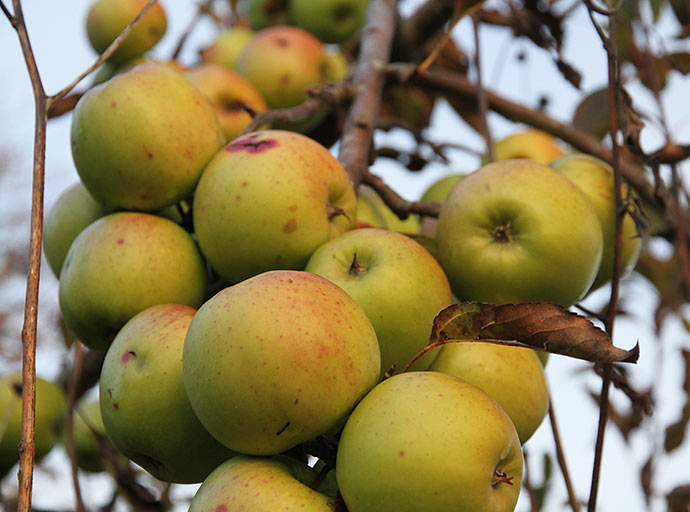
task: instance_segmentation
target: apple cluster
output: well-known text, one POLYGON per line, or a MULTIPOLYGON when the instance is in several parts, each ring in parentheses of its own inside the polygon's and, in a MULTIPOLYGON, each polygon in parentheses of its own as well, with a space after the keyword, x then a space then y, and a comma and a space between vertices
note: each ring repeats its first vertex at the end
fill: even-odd
MULTIPOLYGON (((438 220, 413 216, 401 222, 371 187, 354 188, 346 171, 328 149, 307 134, 328 112, 303 125, 268 127, 241 135, 253 111, 297 105, 306 98, 306 87, 347 76, 347 62, 323 45, 349 39, 361 25, 367 1, 289 1, 284 6, 292 26, 267 20, 266 0, 245 3, 252 28, 231 28, 200 53, 201 63, 190 69, 140 58, 165 31, 165 12, 158 6, 145 17, 148 28, 131 34, 94 86, 81 98, 72 116, 71 148, 80 181, 64 192, 45 219, 45 257, 59 279, 59 305, 67 328, 87 347, 106 352, 99 383, 99 402, 80 404, 74 435, 79 464, 89 472, 103 469, 92 432, 102 432, 123 455, 163 482, 202 483, 189 510, 332 510, 340 498, 351 512, 396 511, 509 511, 515 509, 522 478, 522 446, 540 426, 549 405, 542 361, 533 350, 482 343, 455 343, 427 353, 402 371, 427 344, 435 316, 454 301, 479 301, 497 304, 548 301, 568 307, 610 279, 613 265, 613 178, 608 165, 588 155, 566 154, 550 136, 530 130, 496 143, 494 161, 467 175, 455 175, 429 189, 422 199, 443 203, 438 220), (343 29, 324 28, 333 13, 343 29)), ((143 0, 96 0, 88 16, 88 33, 95 50, 102 52, 143 5, 143 0)), ((633 267, 640 247, 629 218, 625 218, 623 271, 633 267)), ((0 386, 0 401, 17 399, 11 384, 0 386)), ((50 434, 37 432, 37 440, 50 444, 50 434)))

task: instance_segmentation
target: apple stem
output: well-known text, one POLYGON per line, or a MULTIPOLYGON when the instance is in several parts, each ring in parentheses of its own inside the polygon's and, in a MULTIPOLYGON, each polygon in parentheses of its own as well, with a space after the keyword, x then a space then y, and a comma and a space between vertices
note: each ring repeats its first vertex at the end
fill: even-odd
POLYGON ((354 253, 353 258, 353 259, 349 268, 348 273, 352 276, 356 276, 366 270, 365 266, 359 264, 357 260, 357 253, 354 253))
POLYGON ((332 219, 337 216, 342 215, 349 219, 349 217, 346 213, 344 209, 331 203, 330 202, 327 206, 327 210, 329 222, 332 219))
POLYGON ((492 488, 502 483, 510 485, 514 485, 512 481, 515 477, 509 477, 505 472, 495 469, 494 473, 494 477, 492 483, 492 488))
POLYGON ((511 222, 509 219, 504 225, 498 226, 493 229, 492 234, 495 240, 495 241, 503 243, 512 242, 511 222))

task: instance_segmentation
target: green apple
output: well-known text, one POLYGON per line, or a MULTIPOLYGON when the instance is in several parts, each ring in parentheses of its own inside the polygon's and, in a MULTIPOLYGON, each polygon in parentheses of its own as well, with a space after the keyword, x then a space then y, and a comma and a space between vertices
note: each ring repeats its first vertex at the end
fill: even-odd
POLYGON ((266 103, 257 89, 243 76, 218 64, 203 64, 186 72, 185 77, 207 97, 213 106, 218 117, 223 132, 227 140, 232 140, 251 122, 252 118, 245 106, 256 112, 260 112, 267 109, 266 103))
POLYGON ((380 353, 375 331, 365 313, 345 291, 323 277, 303 271, 273 271, 264 273, 222 290, 200 308, 190 325, 184 347, 183 364, 185 387, 194 410, 204 426, 218 440, 235 451, 256 455, 269 455, 278 453, 330 431, 341 425, 356 403, 378 381, 380 372, 380 353))
MULTIPOLYGON (((457 182, 465 176, 465 174, 454 174, 443 177, 431 184, 424 192, 420 201, 430 201, 443 203, 453 187, 457 182)), ((436 234, 437 219, 433 217, 422 217, 419 233, 434 238, 436 234)))
POLYGON ((287 26, 274 26, 260 31, 247 43, 237 63, 237 70, 251 81, 261 93, 271 109, 291 107, 298 105, 307 99, 307 88, 312 85, 329 81, 332 67, 323 43, 311 34, 297 27, 287 26))
MULTIPOLYGON (((103 53, 107 48, 147 4, 147 0, 97 0, 91 4, 87 16, 86 27, 89 41, 96 52, 103 53)), ((121 45, 110 58, 109 62, 120 63, 139 56, 155 46, 165 33, 167 26, 166 14, 160 2, 156 2, 148 11, 121 45)))
POLYGON ((548 164, 552 161, 566 154, 554 137, 547 133, 537 130, 530 129, 506 137, 494 143, 493 148, 494 160, 499 161, 511 159, 530 159, 544 164, 548 164))
MULTIPOLYGON (((76 460, 78 467, 84 471, 94 473, 103 471, 105 468, 101 452, 96 434, 102 436, 107 439, 100 411, 99 399, 82 398, 75 406, 73 416, 73 435, 76 460)), ((66 437, 63 442, 67 448, 66 437)))
POLYGON ((326 43, 339 43, 348 39, 361 29, 364 23, 369 0, 290 0, 289 5, 291 17, 296 26, 308 31, 326 43))
MULTIPOLYGON (((602 227, 604 242, 603 254, 600 269, 592 286, 593 291, 611 280, 613 272, 615 245, 616 216, 615 211, 613 169, 604 161, 592 156, 580 153, 573 153, 559 158, 551 163, 551 167, 564 174, 578 185, 592 202, 602 227)), ((637 234, 635 223, 630 215, 624 215, 622 230, 622 249, 620 265, 622 278, 631 271, 638 259, 642 244, 642 239, 637 234)))
POLYGON ((200 248, 214 269, 231 284, 268 270, 279 269, 303 269, 314 250, 325 241, 350 229, 353 224, 356 206, 355 194, 345 170, 326 148, 307 137, 293 132, 274 130, 266 130, 245 135, 231 142, 213 158, 204 171, 196 191, 193 208, 194 227, 200 248))
MULTIPOLYGON (((67 406, 65 392, 57 385, 37 376, 36 381, 35 423, 35 458, 37 462, 47 455, 61 438, 67 406)), ((21 439, 22 391, 22 375, 18 373, 11 373, 0 377, 0 476, 4 476, 20 458, 19 451, 19 444, 21 439)))
POLYGON ((234 70, 239 57, 244 47, 254 35, 254 31, 247 27, 234 26, 227 29, 215 38, 212 44, 199 51, 202 62, 219 64, 229 69, 234 70))
POLYGON ((204 512, 208 511, 237 512, 245 511, 260 512, 289 511, 312 512, 333 512, 333 502, 326 496, 310 488, 317 475, 311 468, 297 460, 285 456, 257 457, 239 455, 217 467, 203 483, 192 500, 189 512, 204 512))
POLYGON ((284 25, 290 23, 288 4, 290 0, 247 0, 247 17, 253 30, 260 30, 277 25, 284 25))
POLYGON ((413 372, 396 375, 382 382, 363 398, 348 419, 341 436, 336 459, 336 476, 340 491, 350 512, 448 512, 509 512, 514 510, 520 490, 523 465, 520 443, 514 426, 507 414, 490 396, 477 387, 456 377, 436 372, 413 372))
POLYGON ((450 281, 453 291, 460 300, 475 300, 497 304, 530 302, 537 301, 554 302, 567 307, 578 301, 590 287, 599 269, 603 247, 602 231, 594 208, 584 193, 570 180, 547 165, 530 160, 507 160, 486 165, 458 182, 442 206, 438 221, 436 240, 439 260, 450 281))
POLYGON ((116 76, 107 82, 89 90, 80 100, 73 114, 71 130, 72 153, 75 165, 82 181, 90 193, 106 207, 152 211, 173 204, 191 195, 204 167, 225 141, 214 110, 204 95, 177 72, 162 64, 144 64, 116 76))
POLYGON ((206 270, 205 263, 192 237, 178 225, 165 218, 143 213, 122 212, 108 215, 90 224, 74 241, 68 253, 60 275, 59 292, 60 308, 66 325, 90 348, 107 349, 113 337, 128 320, 141 311, 151 306, 164 303, 177 303, 197 307, 203 302, 206 285, 206 270))
POLYGON ((406 220, 401 220, 385 203, 375 190, 367 185, 362 184, 358 188, 357 220, 360 224, 360 227, 379 227, 403 233, 409 233, 414 234, 419 232, 420 224, 417 215, 409 215, 406 220))
MULTIPOLYGON (((326 242, 314 252, 305 269, 327 278, 342 288, 362 307, 375 329, 381 351, 381 372, 387 372, 394 364, 399 372, 429 341, 433 320, 440 311, 451 304, 451 292, 448 280, 440 266, 430 253, 418 243, 403 234, 381 229, 365 228, 351 231, 326 242)), ((430 352, 415 363, 414 369, 426 369, 436 353, 430 352)))
POLYGON ((144 310, 129 321, 116 336, 105 357, 100 379, 100 408, 106 432, 116 448, 159 480, 180 483, 194 483, 203 481, 212 470, 235 454, 216 441, 202 426, 193 411, 184 388, 182 357, 185 337, 196 310, 187 306, 174 304, 162 304, 144 310))
POLYGON ((521 444, 525 443, 541 424, 548 410, 549 402, 549 394, 542 364, 534 350, 528 348, 512 347, 489 343, 474 342, 448 343, 442 347, 429 369, 458 377, 482 389, 498 402, 511 419, 517 431, 521 444))
POLYGON ((94 221, 107 214, 108 210, 100 203, 93 198, 81 183, 77 182, 72 185, 62 192, 46 215, 44 221, 43 246, 47 261, 55 275, 59 276, 66 255, 74 240, 81 231, 94 221))

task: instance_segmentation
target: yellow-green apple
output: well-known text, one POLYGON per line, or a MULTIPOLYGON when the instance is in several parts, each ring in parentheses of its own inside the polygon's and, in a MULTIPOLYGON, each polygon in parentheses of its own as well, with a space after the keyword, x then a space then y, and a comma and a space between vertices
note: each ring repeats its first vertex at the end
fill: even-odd
MULTIPOLYGON (((327 278, 342 288, 362 307, 375 329, 381 351, 381 369, 383 374, 394 366, 400 371, 422 349, 428 344, 433 320, 440 311, 451 304, 451 292, 448 280, 439 264, 427 250, 414 240, 402 234, 382 229, 366 228, 350 231, 325 243, 314 252, 305 269, 327 278)), ((420 358, 413 368, 426 369, 435 355, 433 351, 420 358)))
POLYGON ((311 85, 329 81, 330 66, 324 44, 311 34, 297 27, 287 26, 277 26, 258 31, 245 47, 237 63, 237 70, 251 81, 261 93, 271 109, 296 106, 307 99, 307 88, 311 85))
POLYGON ((363 25, 369 0, 289 0, 290 16, 295 25, 310 32, 324 42, 329 43, 340 43, 352 37, 363 25))
MULTIPOLYGON (((604 161, 595 157, 580 153, 572 153, 559 158, 551 163, 551 167, 564 174, 578 185, 592 202, 601 224, 604 240, 603 256, 599 271, 592 286, 592 290, 597 289, 612 279, 614 262, 616 219, 613 171, 610 165, 604 161)), ((630 215, 625 215, 623 219, 622 232, 622 250, 620 264, 622 278, 631 271, 638 259, 643 240, 637 234, 634 221, 630 215)))
POLYGON ((405 220, 401 220, 385 203, 375 190, 367 185, 361 184, 358 189, 357 221, 364 227, 379 227, 403 233, 409 233, 413 234, 418 233, 420 225, 417 215, 409 215, 405 220))
POLYGON ((534 350, 528 348, 504 346, 490 343, 470 342, 444 344, 428 370, 456 376, 482 389, 498 402, 511 419, 517 431, 521 444, 525 443, 542 423, 549 406, 549 394, 542 364, 534 350))
MULTIPOLYGON (((139 13, 147 3, 147 0, 97 0, 91 4, 87 16, 86 24, 88 39, 96 52, 103 53, 115 39, 139 13)), ((141 55, 155 46, 165 33, 167 26, 166 14, 160 2, 156 2, 134 28, 122 44, 108 60, 113 63, 121 63, 141 55)))
POLYGON ((235 26, 227 29, 217 36, 212 44, 199 51, 202 62, 219 64, 229 69, 234 70, 238 59, 244 47, 254 35, 254 31, 247 27, 235 26))
POLYGON ((176 303, 197 307, 203 302, 206 285, 206 268, 205 263, 192 237, 183 229, 172 221, 155 215, 133 212, 121 212, 104 216, 91 224, 77 236, 68 253, 60 275, 59 294, 60 307, 65 323, 85 345, 97 349, 107 349, 114 336, 127 321, 142 310, 157 304, 176 303))
POLYGON ((255 512, 292 511, 313 512, 331 512, 335 509, 332 500, 311 488, 318 475, 312 468, 297 460, 286 456, 258 457, 239 455, 224 463, 214 470, 202 484, 190 504, 189 512, 204 512, 208 511, 227 512, 251 511, 255 512))
POLYGON ((116 336, 105 357, 100 379, 100 408, 106 432, 116 448, 159 480, 180 483, 194 483, 203 481, 212 470, 235 454, 216 441, 202 426, 193 411, 184 388, 182 358, 185 337, 196 310, 187 306, 175 304, 161 304, 144 310, 129 321, 116 336))
POLYGON ((186 337, 183 358, 184 381, 191 405, 204 426, 218 440, 235 451, 255 455, 276 454, 339 427, 359 399, 377 383, 380 372, 380 353, 375 331, 365 313, 345 291, 321 276, 303 271, 272 271, 264 273, 222 290, 202 306, 193 319, 186 337))
POLYGON ((218 274, 233 284, 264 271, 276 269, 302 269, 314 250, 325 241, 350 229, 353 225, 356 206, 355 194, 345 170, 326 148, 305 136, 290 131, 266 130, 245 135, 234 140, 215 156, 204 171, 195 193, 193 209, 194 228, 201 250, 218 274))
MULTIPOLYGON (((443 203, 453 187, 465 174, 453 174, 444 177, 431 184, 424 192, 420 201, 430 201, 443 203)), ((437 219, 433 217, 423 217, 421 221, 419 232, 424 235, 435 237, 436 229, 437 219)))
POLYGON ((450 281, 453 291, 460 300, 475 300, 497 304, 539 301, 554 302, 569 307, 586 293, 598 272, 603 246, 602 231, 594 208, 585 194, 570 180, 550 167, 532 160, 507 160, 489 164, 468 175, 456 184, 442 206, 438 221, 436 239, 439 260, 450 281))
MULTIPOLYGON (((18 373, 11 373, 0 377, 0 476, 4 476, 19 459, 19 444, 21 439, 22 393, 22 375, 18 373)), ((61 437, 67 405, 64 392, 58 385, 37 377, 36 382, 35 425, 35 461, 39 461, 49 453, 61 437)))
POLYGON ((223 132, 227 140, 232 140, 251 122, 252 118, 249 111, 261 112, 267 109, 265 101, 254 85, 243 76, 236 72, 217 64, 208 63, 193 68, 186 72, 185 77, 203 93, 210 101, 214 108, 223 132))
POLYGON ((289 0, 247 0, 247 18, 253 30, 260 30, 277 25, 284 25, 290 23, 290 17, 288 5, 289 0))
POLYGON ((526 130, 506 137, 494 143, 493 150, 495 161, 514 159, 528 159, 537 161, 544 164, 548 164, 552 161, 564 155, 564 151, 554 137, 547 133, 537 130, 526 130))
POLYGON ((514 426, 507 414, 490 396, 477 387, 456 377, 437 372, 412 372, 396 375, 383 381, 365 396, 348 419, 339 442, 336 463, 336 477, 341 494, 350 512, 415 512, 510 512, 514 510, 520 490, 523 465, 520 443, 514 426))
MULTIPOLYGON (((87 472, 101 472, 105 468, 97 435, 102 437, 105 442, 108 442, 100 411, 99 399, 83 398, 75 405, 73 416, 73 435, 76 461, 79 468, 87 472)), ((66 431, 62 442, 67 446, 66 431)))
POLYGON ((191 195, 203 168, 224 143, 225 139, 212 106, 202 93, 177 72, 162 64, 144 64, 116 76, 107 82, 88 91, 80 100, 73 114, 71 130, 72 153, 75 165, 84 185, 97 200, 108 207, 151 211, 171 205, 191 195))
POLYGON ((62 192, 46 215, 44 220, 43 245, 47 261, 55 275, 59 276, 66 255, 73 241, 81 231, 94 221, 107 214, 108 210, 100 203, 96 201, 81 183, 77 182, 72 185, 62 192))

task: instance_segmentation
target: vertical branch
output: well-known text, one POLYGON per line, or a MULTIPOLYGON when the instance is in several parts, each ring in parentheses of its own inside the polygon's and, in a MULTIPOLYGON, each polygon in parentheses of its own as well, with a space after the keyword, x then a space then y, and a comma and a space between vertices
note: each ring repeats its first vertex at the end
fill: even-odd
POLYGON ((531 469, 529 465, 529 454, 527 450, 523 448, 524 471, 523 480, 523 487, 527 490, 528 495, 530 504, 530 512, 539 512, 539 509, 537 501, 536 494, 531 482, 531 469))
POLYGON ((33 166, 29 262, 22 333, 22 418, 21 439, 19 447, 20 458, 18 500, 18 512, 30 512, 31 506, 35 445, 36 349, 39 280, 41 259, 45 157, 47 118, 46 96, 41 80, 26 28, 20 0, 13 0, 14 16, 14 25, 31 80, 35 106, 35 122, 33 166))
POLYGON ((579 512, 579 504, 575 494, 570 475, 566 462, 561 440, 558 426, 556 421, 555 412, 553 406, 553 401, 550 396, 548 413, 552 432, 556 449, 557 460, 566 486, 570 506, 574 512, 579 512))
POLYGON ((72 474, 72 478, 75 495, 75 511, 82 512, 86 511, 82 498, 79 482, 74 439, 74 410, 78 392, 78 384, 80 379, 84 352, 82 343, 76 340, 72 373, 71 373, 68 386, 68 400, 69 404, 68 413, 66 421, 66 427, 67 449, 70 461, 72 474))
POLYGON ((483 87, 482 76, 481 58, 480 53, 479 20, 477 16, 473 14, 472 18, 474 31, 475 53, 475 64, 477 75, 477 102, 479 109, 482 134, 485 140, 487 150, 488 162, 493 162, 494 160, 492 140, 488 125, 488 101, 483 87))
POLYGON ((388 62, 394 34, 397 0, 372 0, 368 7, 365 26, 363 32, 360 52, 353 80, 358 87, 353 103, 347 117, 341 142, 339 158, 356 189, 368 168, 373 133, 380 107, 385 66, 388 62))
MULTIPOLYGON (((621 177, 619 148, 617 143, 618 127, 617 109, 619 93, 619 66, 615 44, 616 22, 616 12, 607 13, 609 21, 609 37, 604 36, 601 30, 597 29, 607 53, 608 67, 608 81, 609 117, 610 121, 609 130, 612 148, 612 164, 614 176, 614 204, 616 221, 613 271, 606 326, 607 331, 612 338, 619 291, 621 250, 622 246, 622 223, 624 213, 622 203, 623 182, 621 177)), ((600 396, 600 409, 589 499, 587 512, 594 512, 596 508, 597 497, 603 453, 603 446, 609 406, 609 391, 612 375, 612 365, 608 363, 603 365, 602 390, 600 396)), ((588 0, 587 5, 594 24, 598 27, 593 18, 593 8, 588 0)))

